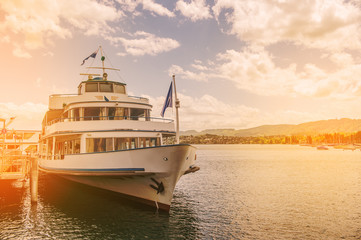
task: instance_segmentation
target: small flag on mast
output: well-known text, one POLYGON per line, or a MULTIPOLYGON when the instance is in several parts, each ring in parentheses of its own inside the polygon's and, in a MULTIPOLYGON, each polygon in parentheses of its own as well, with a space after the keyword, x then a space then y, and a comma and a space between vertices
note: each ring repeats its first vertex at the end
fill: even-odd
POLYGON ((87 60, 91 57, 94 58, 96 57, 98 50, 98 49, 89 56, 84 59, 81 65, 82 66, 85 62, 87 60))
POLYGON ((168 92, 167 96, 164 103, 163 108, 160 115, 163 117, 164 117, 164 114, 166 110, 166 108, 171 107, 172 107, 173 104, 171 103, 173 102, 172 97, 172 86, 173 82, 171 82, 168 92))

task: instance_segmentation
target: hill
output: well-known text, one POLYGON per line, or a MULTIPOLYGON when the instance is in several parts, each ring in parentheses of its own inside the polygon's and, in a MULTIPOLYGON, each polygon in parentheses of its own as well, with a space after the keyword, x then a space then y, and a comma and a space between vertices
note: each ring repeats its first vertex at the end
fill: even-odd
POLYGON ((270 125, 264 125, 252 128, 246 129, 234 130, 236 129, 210 129, 204 130, 199 132, 194 130, 184 131, 180 134, 184 136, 188 136, 192 135, 195 136, 199 135, 210 134, 224 136, 237 136, 241 137, 254 136, 264 136, 287 135, 314 135, 326 133, 350 133, 354 132, 361 131, 361 119, 352 119, 344 118, 342 119, 337 119, 323 120, 311 122, 303 123, 295 125, 290 124, 270 125))

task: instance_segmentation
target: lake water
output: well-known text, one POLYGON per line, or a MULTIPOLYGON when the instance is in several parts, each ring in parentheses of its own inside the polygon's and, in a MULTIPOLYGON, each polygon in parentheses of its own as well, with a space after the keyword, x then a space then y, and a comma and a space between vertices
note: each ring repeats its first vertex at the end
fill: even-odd
POLYGON ((39 188, 39 203, 33 207, 30 202, 29 189, 19 184, 11 189, 0 188, 0 239, 361 239, 361 152, 336 150, 320 151, 314 148, 288 145, 198 145, 197 164, 201 167, 200 171, 182 177, 176 188, 169 214, 126 201, 116 196, 67 182, 42 176, 39 188))

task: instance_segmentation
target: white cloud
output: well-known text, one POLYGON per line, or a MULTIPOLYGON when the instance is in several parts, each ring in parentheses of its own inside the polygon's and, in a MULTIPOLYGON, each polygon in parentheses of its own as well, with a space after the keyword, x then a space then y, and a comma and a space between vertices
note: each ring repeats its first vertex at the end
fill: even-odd
POLYGON ((149 0, 143 0, 141 1, 143 5, 143 9, 153 12, 161 16, 173 17, 175 16, 174 13, 173 13, 166 8, 159 4, 154 2, 155 1, 149 0))
POLYGON ((173 17, 176 15, 175 14, 160 4, 157 3, 152 0, 117 0, 117 1, 120 5, 121 9, 127 12, 131 12, 133 16, 138 16, 142 13, 136 10, 138 6, 142 6, 143 9, 149 11, 154 14, 156 14, 162 16, 173 17))
POLYGON ((228 26, 225 31, 231 34, 237 35, 240 40, 253 44, 268 45, 283 41, 289 41, 309 47, 332 50, 339 49, 359 49, 361 46, 359 24, 361 17, 361 10, 349 2, 340 0, 326 1, 319 0, 311 1, 299 1, 295 0, 285 1, 263 0, 258 1, 248 0, 241 1, 223 0, 217 0, 212 9, 221 26, 228 26))
POLYGON ((189 18, 194 22, 200 20, 212 18, 212 16, 210 12, 210 7, 206 4, 205 0, 192 0, 189 4, 182 0, 179 0, 176 4, 176 10, 180 11, 185 17, 189 18))
POLYGON ((60 12, 59 17, 64 21, 69 22, 72 26, 84 31, 88 35, 101 35, 106 33, 113 32, 112 27, 109 26, 109 23, 116 21, 122 17, 122 12, 117 11, 115 7, 105 4, 105 2, 100 2, 89 0, 66 1, 62 0, 63 1, 59 1, 60 9, 59 7, 60 12))
POLYGON ((29 102, 24 103, 19 105, 14 103, 8 102, 10 103, 0 103, 0 118, 8 119, 11 117, 16 117, 13 123, 8 126, 9 129, 17 129, 24 130, 28 129, 35 130, 41 130, 41 123, 45 113, 47 110, 47 106, 43 104, 40 104, 29 102))
POLYGON ((17 50, 17 45, 20 45, 28 50, 37 49, 45 46, 51 43, 54 36, 65 39, 66 38, 72 37, 72 29, 80 30, 89 35, 98 35, 102 33, 112 31, 108 24, 120 18, 121 14, 114 7, 92 0, 79 0, 75 1, 67 0, 36 0, 32 1, 22 0, 15 1, 9 0, 2 0, 0 3, 0 11, 4 19, 0 24, 0 34, 11 33, 11 40, 14 44, 14 55, 20 57, 27 56, 20 52, 19 47, 17 50))
MULTIPOLYGON (((177 65, 172 65, 169 69, 168 71, 169 75, 173 75, 174 74, 178 76, 178 75, 183 79, 187 79, 206 82, 208 81, 208 78, 210 78, 209 73, 199 72, 196 73, 191 71, 185 70, 181 67, 177 65)), ((202 67, 200 65, 200 67, 198 69, 202 67)), ((204 68, 206 68, 205 66, 204 68)))
MULTIPOLYGON (((180 101, 180 108, 179 112, 180 118, 180 130, 198 130, 222 128, 233 128, 238 129, 255 127, 266 124, 282 124, 286 123, 291 124, 297 124, 309 121, 315 121, 321 119, 333 118, 333 115, 320 112, 316 113, 305 112, 289 109, 274 111, 261 111, 260 109, 238 104, 228 104, 210 95, 205 95, 198 97, 193 97, 178 93, 178 97, 180 101)), ((152 117, 159 117, 165 98, 166 97, 156 97, 142 96, 149 98, 150 102, 153 106, 152 117)), ((175 113, 171 108, 168 108, 165 113, 165 118, 174 119, 175 113)))
POLYGON ((329 98, 336 99, 350 99, 361 96, 361 62, 355 61, 351 54, 343 53, 337 53, 323 56, 338 65, 329 72, 328 71, 314 64, 307 64, 298 67, 295 63, 282 67, 277 66, 272 55, 264 49, 260 48, 245 47, 242 51, 229 50, 217 55, 216 61, 209 64, 204 64, 198 61, 196 64, 190 64, 195 70, 188 70, 176 65, 172 65, 169 69, 170 74, 178 74, 182 78, 199 81, 208 81, 216 79, 224 79, 233 82, 237 88, 262 96, 291 96, 295 97, 300 96, 329 98))
POLYGON ((235 83, 236 86, 241 89, 247 90, 254 93, 267 96, 283 94, 293 94, 293 90, 292 87, 296 79, 295 72, 296 70, 295 65, 291 65, 286 68, 279 68, 274 63, 271 55, 265 51, 257 51, 247 48, 240 52, 229 50, 222 54, 219 54, 218 57, 220 64, 217 70, 222 77, 235 83))
POLYGON ((344 52, 340 52, 338 53, 334 53, 329 56, 329 59, 335 63, 339 66, 342 67, 346 67, 354 64, 354 60, 351 54, 349 54, 344 52))
MULTIPOLYGON (((219 128, 221 125, 223 129, 228 127, 235 128, 245 127, 251 124, 251 119, 254 119, 259 113, 258 109, 247 107, 242 105, 232 106, 224 103, 210 95, 204 95, 198 98, 185 95, 181 93, 177 93, 181 105, 179 115, 180 113, 180 126, 181 130, 197 129, 198 130, 208 128, 219 128)), ((158 97, 156 98, 144 96, 150 98, 150 101, 153 106, 152 117, 159 117, 165 98, 166 97, 158 97)), ((173 118, 175 112, 168 108, 165 114, 165 118, 173 118)))
MULTIPOLYGON (((179 42, 173 39, 169 38, 164 38, 158 37, 150 33, 139 31, 132 35, 133 39, 129 39, 121 37, 108 37, 106 38, 114 44, 121 43, 124 47, 127 54, 135 56, 152 55, 152 56, 157 55, 164 52, 170 51, 180 46, 179 42)), ((121 53, 118 55, 126 55, 125 53, 121 53)))

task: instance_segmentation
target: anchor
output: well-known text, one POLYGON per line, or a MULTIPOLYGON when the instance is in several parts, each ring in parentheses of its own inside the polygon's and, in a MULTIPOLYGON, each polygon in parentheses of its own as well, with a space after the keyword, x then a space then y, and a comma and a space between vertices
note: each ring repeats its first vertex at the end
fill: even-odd
POLYGON ((160 182, 160 183, 156 180, 153 178, 149 178, 158 186, 155 186, 151 184, 149 186, 156 190, 158 195, 160 193, 161 193, 165 190, 164 187, 163 182, 160 182))

